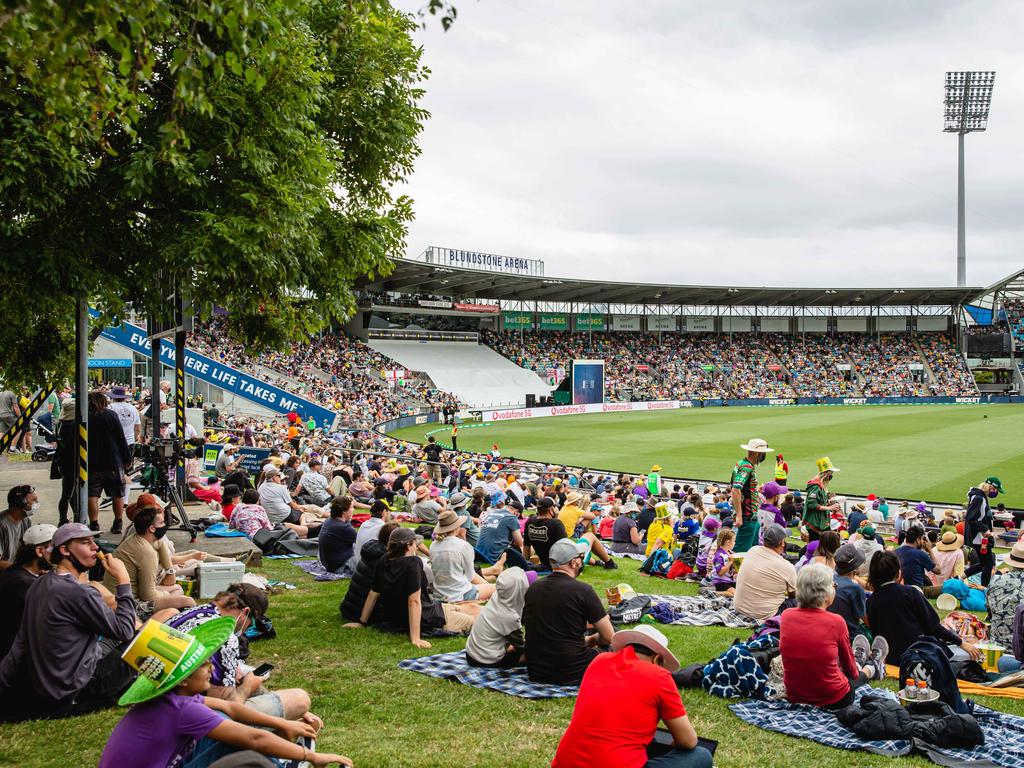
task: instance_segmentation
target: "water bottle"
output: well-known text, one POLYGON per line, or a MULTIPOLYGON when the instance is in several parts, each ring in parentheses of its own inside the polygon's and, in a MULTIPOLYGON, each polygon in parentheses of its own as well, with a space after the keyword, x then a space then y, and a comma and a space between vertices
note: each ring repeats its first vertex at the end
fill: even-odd
POLYGON ((917 698, 917 690, 914 679, 908 678, 905 681, 905 687, 902 692, 904 699, 909 701, 917 698))
POLYGON ((916 698, 922 701, 928 701, 931 697, 931 692, 925 680, 920 680, 917 684, 918 688, 916 698))

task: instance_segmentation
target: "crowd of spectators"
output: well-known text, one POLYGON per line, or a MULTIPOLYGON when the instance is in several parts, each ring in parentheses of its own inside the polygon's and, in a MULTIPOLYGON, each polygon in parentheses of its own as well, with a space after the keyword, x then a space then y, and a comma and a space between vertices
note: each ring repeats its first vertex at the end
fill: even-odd
POLYGON ((1003 305, 1006 316, 1006 321, 1009 327, 1011 333, 1018 342, 1024 341, 1024 299, 1014 298, 1005 298, 1003 305))

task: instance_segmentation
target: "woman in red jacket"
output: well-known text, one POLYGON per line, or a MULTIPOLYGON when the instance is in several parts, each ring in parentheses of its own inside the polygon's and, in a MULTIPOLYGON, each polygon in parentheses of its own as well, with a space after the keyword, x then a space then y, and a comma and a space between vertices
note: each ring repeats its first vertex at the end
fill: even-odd
POLYGON ((842 617, 826 610, 835 598, 834 572, 824 565, 810 564, 800 570, 797 580, 796 595, 798 607, 785 610, 781 615, 780 649, 784 670, 784 681, 788 700, 793 703, 809 704, 831 709, 842 708, 852 703, 854 689, 872 679, 884 679, 888 646, 884 638, 879 637, 869 646, 865 637, 857 635, 851 648, 848 630, 842 617))

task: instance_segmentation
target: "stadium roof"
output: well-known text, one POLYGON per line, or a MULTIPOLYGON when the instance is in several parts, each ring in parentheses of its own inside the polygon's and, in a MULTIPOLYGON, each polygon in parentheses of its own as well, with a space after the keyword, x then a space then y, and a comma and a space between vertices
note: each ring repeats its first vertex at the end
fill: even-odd
POLYGON ((357 280, 357 287, 367 291, 450 296, 454 298, 607 304, 758 306, 859 306, 886 305, 911 306, 939 305, 956 306, 974 301, 986 293, 985 289, 977 287, 861 288, 790 288, 780 287, 668 285, 555 278, 441 266, 411 259, 397 259, 391 276, 357 280))

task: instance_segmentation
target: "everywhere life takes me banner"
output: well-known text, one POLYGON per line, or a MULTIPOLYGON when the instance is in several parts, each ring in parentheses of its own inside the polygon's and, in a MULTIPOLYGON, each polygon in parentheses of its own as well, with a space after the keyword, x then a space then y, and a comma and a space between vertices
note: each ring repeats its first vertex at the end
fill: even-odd
MULTIPOLYGON (((305 420, 312 416, 317 425, 326 428, 333 425, 335 414, 322 406, 291 394, 284 390, 248 375, 234 368, 185 348, 185 373, 280 414, 285 414, 294 410, 305 420)), ((123 323, 120 327, 109 326, 102 331, 101 335, 113 342, 146 356, 151 355, 151 346, 143 329, 128 323, 123 323)), ((161 360, 167 365, 173 367, 175 363, 175 353, 174 344, 165 339, 161 343, 161 360)))

